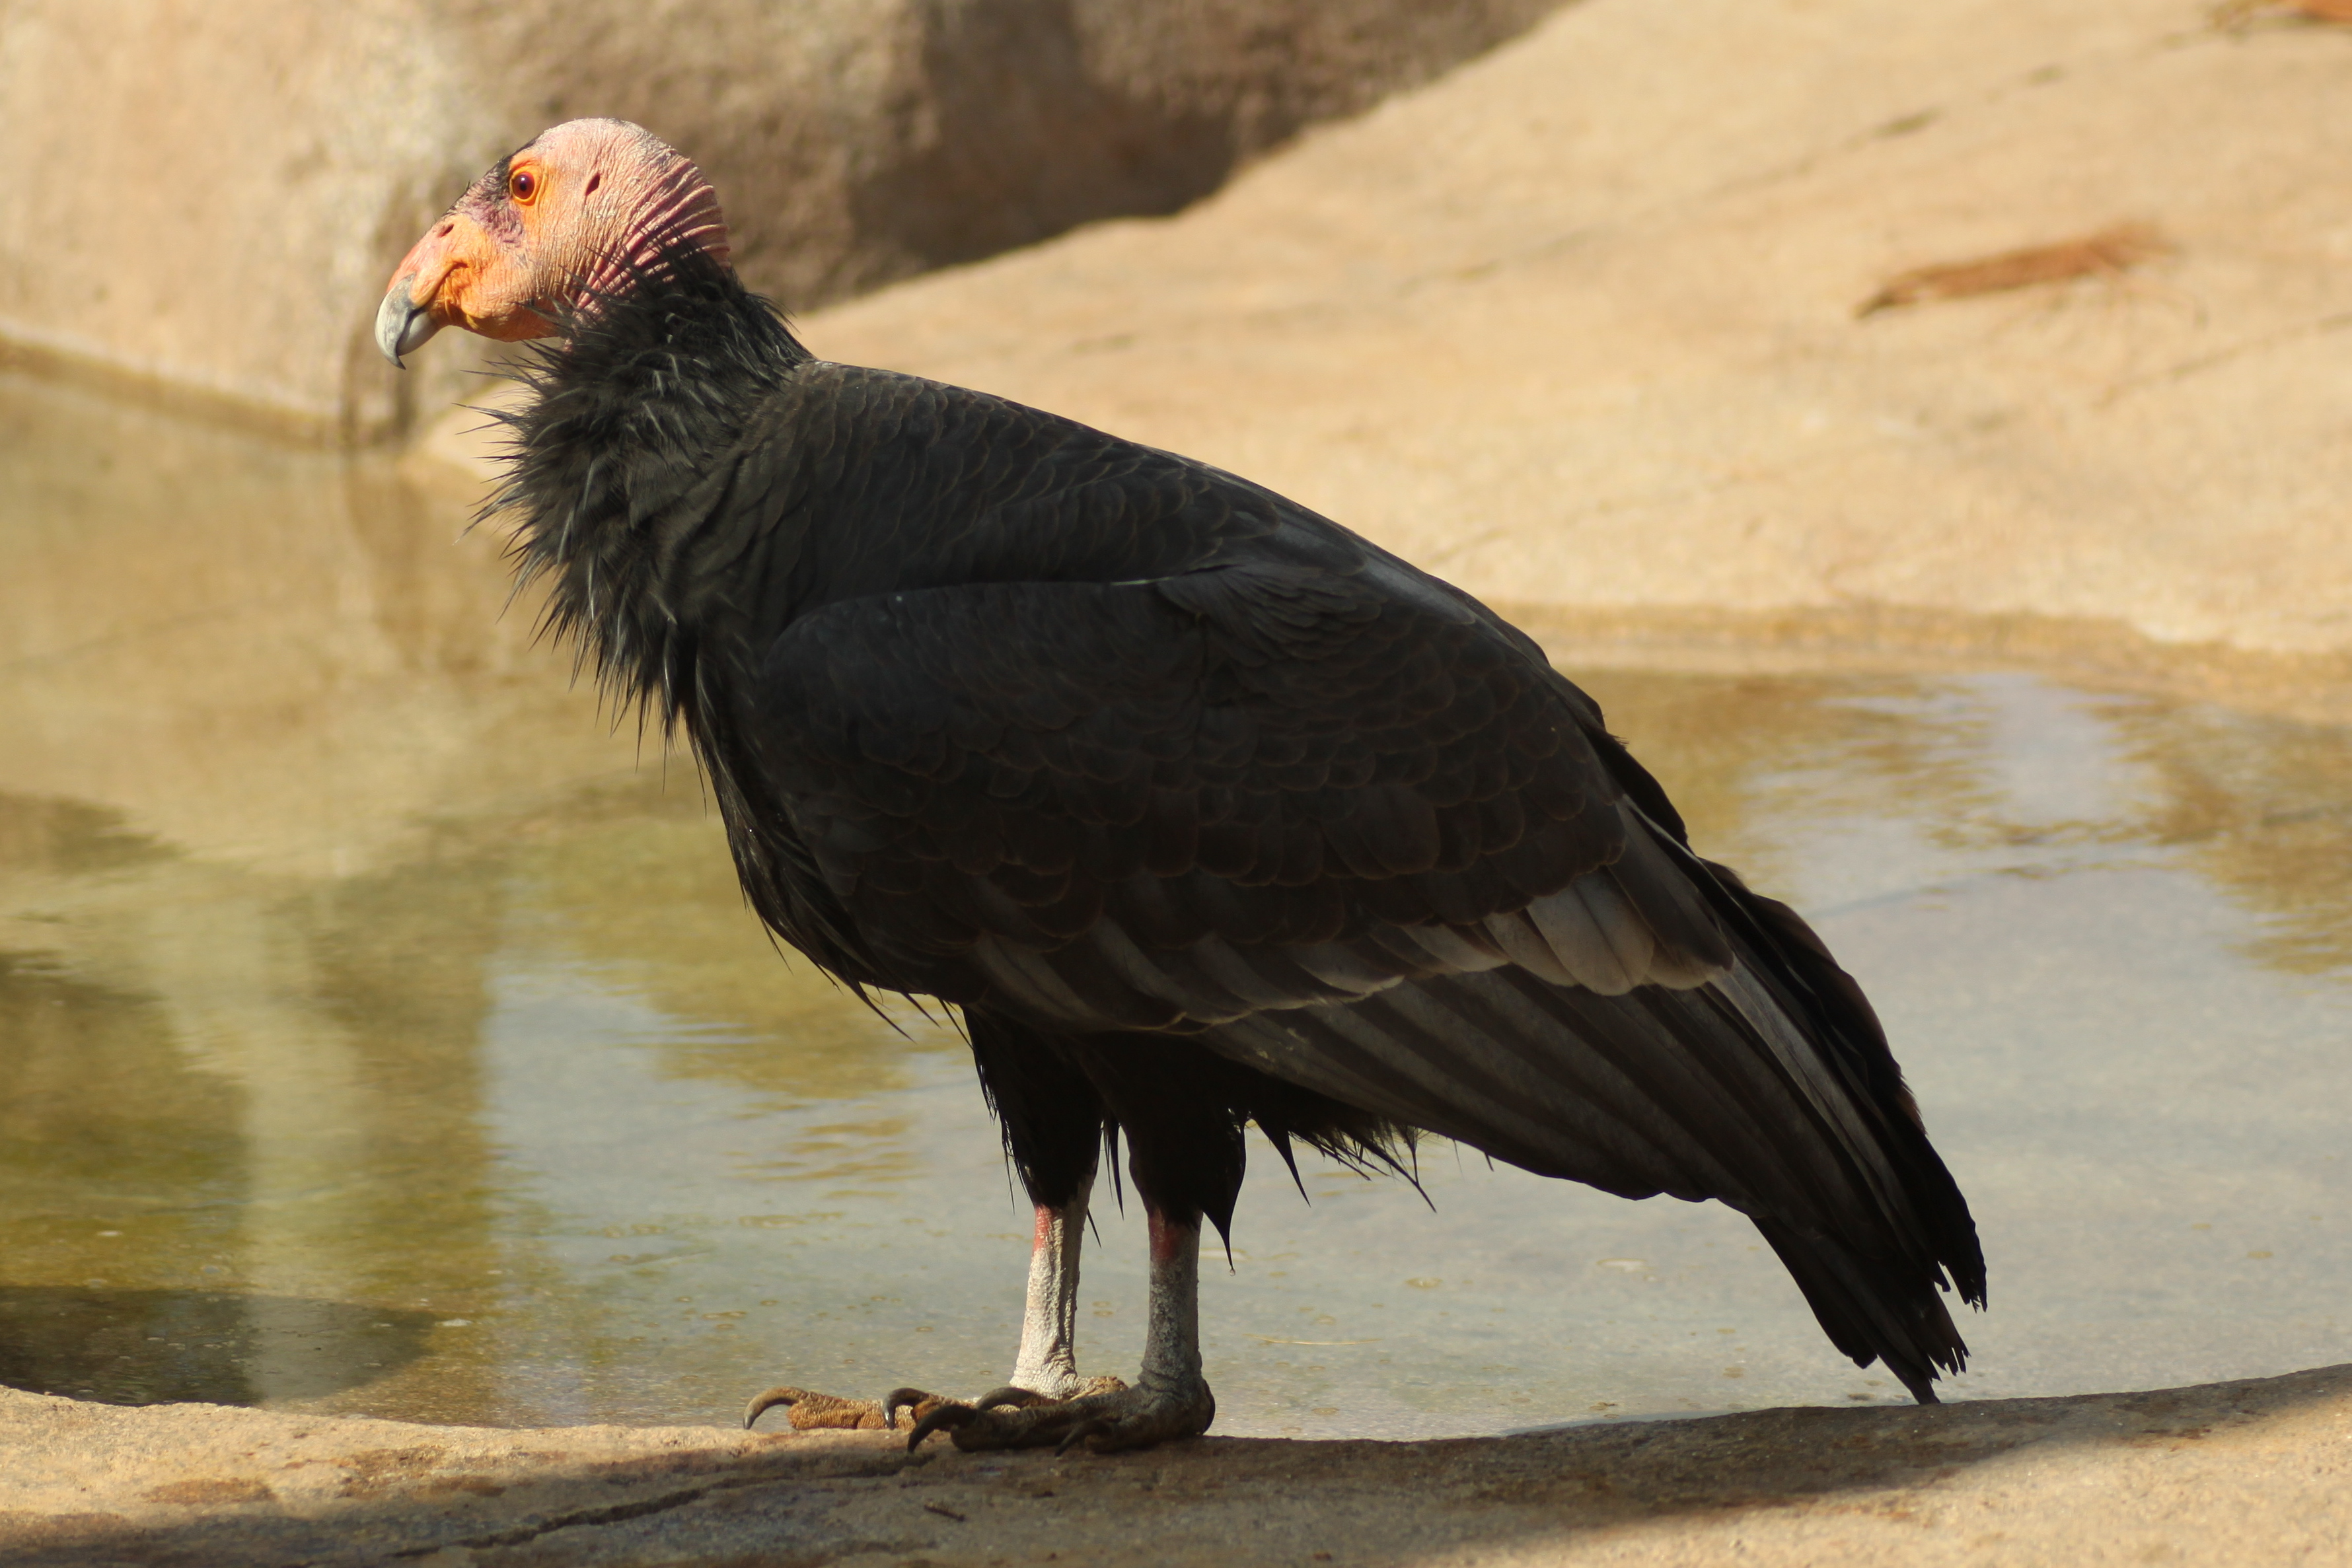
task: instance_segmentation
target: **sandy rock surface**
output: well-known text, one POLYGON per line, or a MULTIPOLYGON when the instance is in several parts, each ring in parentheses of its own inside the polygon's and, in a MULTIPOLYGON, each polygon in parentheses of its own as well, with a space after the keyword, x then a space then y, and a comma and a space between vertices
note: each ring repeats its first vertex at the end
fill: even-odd
POLYGON ((1128 1456, 961 1455, 936 1440, 911 1457, 890 1434, 747 1435, 709 1428, 499 1431, 308 1417, 189 1405, 133 1412, 0 1390, 0 1555, 13 1564, 176 1563, 684 1564, 1278 1563, 2034 1564, 2338 1563, 2352 1555, 2352 1367, 2145 1394, 1905 1408, 1772 1410, 1694 1421, 1591 1426, 1540 1435, 1404 1444, 1206 1439, 1128 1456))
POLYGON ((291 0, 0 0, 0 348, 60 370, 102 367, 318 433, 365 439, 452 401, 474 356, 445 350, 404 380, 387 373, 367 332, 391 266, 485 166, 551 122, 590 113, 635 118, 693 152, 726 193, 745 275, 804 306, 1120 213, 1167 212, 1217 187, 1237 162, 1318 119, 1351 112, 1516 33, 1559 0, 687 0, 651 7, 627 0, 348 0, 328 6, 291 0))
POLYGON ((1358 120, 1316 132, 1176 218, 1114 223, 807 317, 803 334, 820 354, 970 383, 1220 464, 1295 497, 1496 603, 1568 608, 1589 628, 1616 617, 1848 615, 1864 640, 1901 632, 1875 611, 2105 622, 2153 641, 2335 659, 2352 647, 2352 31, 2257 16, 2236 31, 2213 26, 2200 0, 1973 0, 1928 7, 1856 0, 1586 0, 1524 37, 1358 120), (1917 269, 2103 235, 2136 225, 2147 251, 2076 279, 1857 314, 1890 280, 1917 269))

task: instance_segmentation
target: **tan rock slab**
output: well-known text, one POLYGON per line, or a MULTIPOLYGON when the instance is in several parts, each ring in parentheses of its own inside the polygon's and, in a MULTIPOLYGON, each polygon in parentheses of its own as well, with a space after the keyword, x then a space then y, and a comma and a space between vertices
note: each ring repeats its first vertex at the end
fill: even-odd
POLYGON ((2305 656, 2352 650, 2352 30, 2300 25, 2214 28, 2200 0, 1978 0, 1929 7, 1863 0, 1586 0, 1519 40, 1353 122, 1318 131, 1176 218, 1114 223, 810 316, 804 334, 818 353, 972 384, 1219 464, 1289 494, 1496 602, 1592 614, 1843 615, 1874 610, 2102 622, 2158 641, 2305 656), (1901 276, 2122 231, 2160 242, 2060 281, 1857 313, 1901 276))
POLYGON ((1781 1409, 1687 1421, 1593 1426, 1503 1438, 1406 1443, 1205 1439, 1128 1456, 963 1455, 936 1442, 910 1457, 891 1434, 742 1434, 710 1428, 490 1431, 185 1406, 128 1410, 0 1391, 0 1552, 11 1563, 854 1564, 1113 1563, 1864 1564, 2331 1563, 2352 1558, 2352 1366, 2152 1393, 1906 1408, 1781 1409))

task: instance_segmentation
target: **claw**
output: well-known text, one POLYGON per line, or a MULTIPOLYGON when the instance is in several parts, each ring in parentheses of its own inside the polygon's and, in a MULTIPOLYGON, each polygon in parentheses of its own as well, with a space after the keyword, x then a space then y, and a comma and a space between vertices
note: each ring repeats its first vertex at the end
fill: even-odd
POLYGON ((973 1409, 983 1411, 1002 1407, 1024 1408, 1057 1402, 1054 1396, 1009 1385, 993 1390, 971 1401, 973 1409))
POLYGON ((788 1386, 776 1386, 759 1394, 747 1402, 742 1417, 743 1429, 751 1429, 760 1416, 769 1409, 781 1406, 788 1407, 806 1396, 806 1391, 788 1386))
POLYGON ((937 1431, 957 1429, 980 1417, 980 1412, 970 1406, 941 1402, 918 1420, 908 1439, 907 1448, 911 1452, 929 1436, 937 1431))
POLYGON ((897 1412, 903 1407, 911 1410, 927 1401, 935 1400, 937 1396, 921 1390, 904 1386, 892 1390, 880 1403, 883 1428, 890 1430, 897 1430, 897 1412))

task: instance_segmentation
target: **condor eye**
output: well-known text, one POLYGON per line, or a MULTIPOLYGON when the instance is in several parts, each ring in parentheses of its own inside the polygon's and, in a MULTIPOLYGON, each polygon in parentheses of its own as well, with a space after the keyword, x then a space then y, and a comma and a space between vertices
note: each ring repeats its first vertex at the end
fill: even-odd
POLYGON ((534 199, 539 188, 539 183, 534 175, 527 170, 516 170, 509 176, 509 194, 516 202, 528 204, 534 199))

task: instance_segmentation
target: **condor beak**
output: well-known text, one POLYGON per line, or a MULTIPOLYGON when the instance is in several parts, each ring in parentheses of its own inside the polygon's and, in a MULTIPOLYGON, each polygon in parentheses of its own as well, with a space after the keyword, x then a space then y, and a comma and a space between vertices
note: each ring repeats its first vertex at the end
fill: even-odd
POLYGON ((495 260, 479 224, 462 209, 462 205, 444 214, 411 249, 395 268, 376 317, 376 342, 394 367, 402 367, 404 355, 415 351, 452 320, 471 327, 462 309, 454 309, 476 272, 495 260))
POLYGON ((376 342, 385 356, 396 368, 403 368, 403 356, 418 349, 440 329, 440 324, 411 298, 413 277, 396 278, 379 307, 375 329, 376 342))

